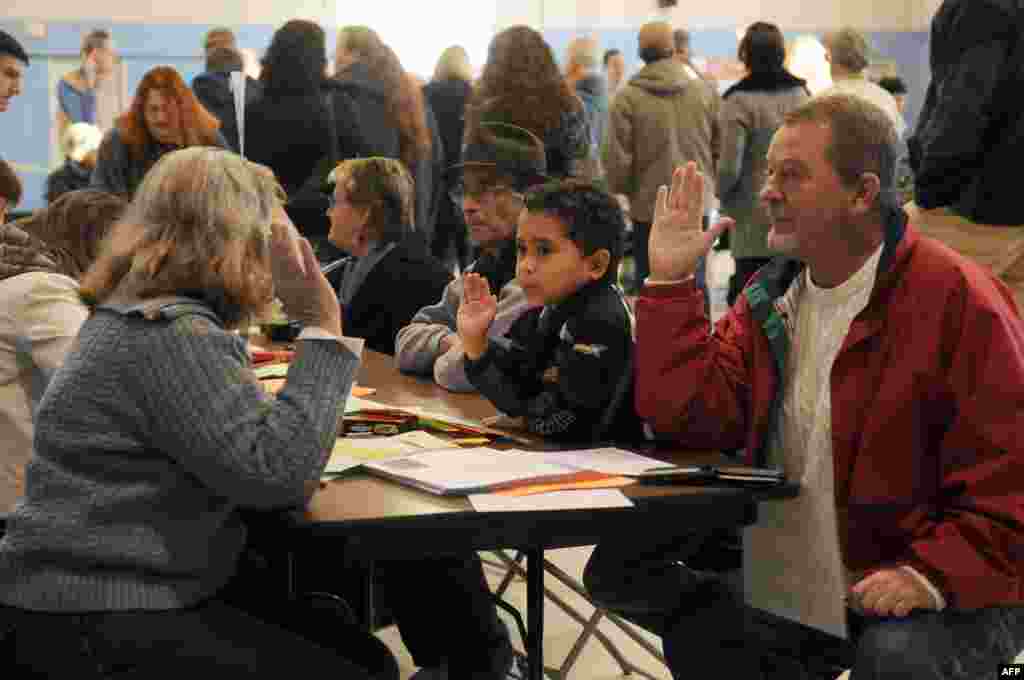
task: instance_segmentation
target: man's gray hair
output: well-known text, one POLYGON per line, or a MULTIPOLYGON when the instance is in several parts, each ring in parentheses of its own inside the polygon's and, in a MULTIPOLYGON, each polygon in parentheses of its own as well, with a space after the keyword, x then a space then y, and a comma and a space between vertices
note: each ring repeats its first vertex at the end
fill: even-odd
POLYGON ((823 42, 832 62, 854 73, 862 72, 870 63, 871 55, 871 47, 866 37, 860 32, 852 28, 843 28, 825 35, 823 42))

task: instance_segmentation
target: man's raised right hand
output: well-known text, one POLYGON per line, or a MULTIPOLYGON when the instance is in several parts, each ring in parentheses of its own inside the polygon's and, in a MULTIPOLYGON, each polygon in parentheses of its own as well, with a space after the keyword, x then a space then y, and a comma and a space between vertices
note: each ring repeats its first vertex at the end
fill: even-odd
POLYGON ((718 236, 736 224, 731 218, 722 218, 706 232, 701 231, 704 208, 704 177, 696 170, 696 164, 692 161, 683 166, 677 167, 673 174, 671 191, 664 185, 660 187, 657 194, 654 219, 649 240, 649 251, 650 279, 657 281, 675 281, 684 279, 693 274, 701 257, 707 255, 718 236))

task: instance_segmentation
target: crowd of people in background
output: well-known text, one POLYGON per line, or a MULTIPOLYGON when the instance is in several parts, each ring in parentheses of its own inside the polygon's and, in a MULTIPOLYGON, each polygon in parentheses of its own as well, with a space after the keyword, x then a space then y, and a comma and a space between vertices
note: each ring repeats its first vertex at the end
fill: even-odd
MULTIPOLYGON (((574 445, 662 443, 723 451, 751 465, 778 467, 801 486, 800 498, 772 507, 748 530, 643 535, 597 546, 582 575, 592 600, 660 636, 672 676, 831 679, 848 667, 854 680, 971 680, 989 676, 1024 649, 1024 421, 1024 213, 1013 189, 1013 162, 1023 148, 1021 10, 997 0, 943 0, 931 24, 931 82, 915 127, 907 130, 904 80, 867 77, 876 53, 864 33, 846 26, 821 37, 833 82, 822 91, 792 72, 781 27, 759 20, 744 30, 736 52, 745 74, 729 84, 702 68, 685 28, 654 20, 637 31, 638 71, 626 74, 624 54, 587 34, 570 40, 560 63, 541 31, 512 26, 494 35, 478 77, 463 47, 446 48, 427 84, 403 67, 399 51, 368 26, 342 26, 330 56, 324 26, 296 18, 276 29, 253 79, 232 29, 216 27, 203 36, 204 71, 189 84, 173 66, 152 67, 127 99, 110 31, 94 29, 81 42, 81 65, 57 83, 59 165, 46 180, 46 208, 7 222, 24 195, 16 165, 0 159, 0 477, 24 492, 0 542, 0 647, 21 671, 61 677, 84 667, 176 676, 217 667, 268 679, 293 671, 295 658, 337 669, 346 678, 398 679, 391 653, 340 609, 262 598, 259 568, 247 563, 247 513, 307 504, 323 471, 360 359, 361 345, 394 358, 395 368, 457 392, 478 392, 500 410, 495 425, 574 445), (253 376, 243 329, 278 304, 301 329, 285 386, 275 398, 253 376), (736 265, 723 318, 710 324, 705 269, 711 248, 725 239, 736 265), (635 269, 628 291, 618 285, 626 257, 635 269)), ((401 565, 382 563, 374 578, 423 680, 502 680, 516 675, 512 639, 497 614, 477 553, 419 559, 414 584, 401 565)), ((17 104, 31 56, 14 37, 0 30, 0 117, 17 104)), ((327 590, 336 587, 334 572, 313 569, 309 577, 327 590)))

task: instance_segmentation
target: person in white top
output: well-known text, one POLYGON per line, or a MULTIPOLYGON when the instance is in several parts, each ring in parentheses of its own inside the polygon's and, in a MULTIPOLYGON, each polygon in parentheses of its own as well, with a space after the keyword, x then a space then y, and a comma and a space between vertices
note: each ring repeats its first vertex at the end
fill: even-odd
POLYGON ((883 110, 893 123, 899 139, 903 139, 907 126, 895 98, 889 92, 866 77, 865 70, 870 63, 871 48, 865 36, 856 30, 849 27, 825 34, 823 41, 826 50, 826 58, 830 66, 833 85, 816 95, 820 97, 838 94, 850 94, 866 99, 883 110))
POLYGON ((0 227, 0 307, 4 312, 0 317, 0 506, 20 488, 24 466, 32 455, 33 414, 51 375, 61 364, 89 310, 78 296, 78 280, 94 259, 102 239, 124 208, 124 201, 117 196, 96 190, 88 189, 65 193, 46 209, 24 219, 0 227))

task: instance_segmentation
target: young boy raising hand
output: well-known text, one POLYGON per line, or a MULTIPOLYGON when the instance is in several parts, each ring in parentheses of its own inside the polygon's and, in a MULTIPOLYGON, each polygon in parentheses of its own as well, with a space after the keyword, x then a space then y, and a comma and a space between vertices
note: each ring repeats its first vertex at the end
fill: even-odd
POLYGON ((498 305, 486 278, 472 272, 464 276, 464 292, 457 319, 458 333, 465 353, 467 377, 498 409, 532 433, 568 441, 639 438, 642 429, 632 407, 632 315, 615 285, 625 223, 619 205, 611 196, 589 184, 568 180, 535 187, 525 196, 525 207, 518 220, 516 277, 533 308, 523 314, 501 338, 487 336, 498 305))

